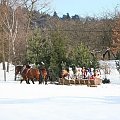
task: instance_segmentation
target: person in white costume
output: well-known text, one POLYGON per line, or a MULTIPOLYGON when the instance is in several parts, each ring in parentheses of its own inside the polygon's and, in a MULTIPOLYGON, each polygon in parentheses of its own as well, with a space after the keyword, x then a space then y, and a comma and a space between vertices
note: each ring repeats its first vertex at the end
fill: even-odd
POLYGON ((69 67, 69 79, 73 79, 74 77, 74 73, 71 67, 69 67))
POLYGON ((81 79, 82 77, 82 68, 80 67, 76 67, 76 71, 75 76, 76 74, 76 79, 81 79))

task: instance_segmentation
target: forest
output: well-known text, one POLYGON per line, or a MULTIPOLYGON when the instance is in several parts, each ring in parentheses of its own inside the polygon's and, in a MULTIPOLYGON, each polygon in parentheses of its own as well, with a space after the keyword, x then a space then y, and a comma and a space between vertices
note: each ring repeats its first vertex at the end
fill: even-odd
POLYGON ((70 16, 68 12, 62 17, 57 16, 57 11, 54 11, 53 15, 48 14, 49 8, 48 6, 49 2, 40 3, 39 10, 37 10, 35 6, 39 3, 39 0, 0 0, 0 62, 5 62, 6 60, 9 64, 11 62, 16 65, 20 64, 35 63, 36 65, 44 61, 46 68, 51 68, 55 71, 56 75, 60 69, 63 65, 68 66, 75 66, 77 65, 89 67, 91 66, 98 67, 97 61, 103 59, 103 55, 108 52, 104 59, 120 59, 120 12, 116 10, 114 14, 112 13, 105 13, 105 15, 101 17, 96 17, 98 16, 93 17, 87 16, 83 18, 76 14, 74 16, 70 16))

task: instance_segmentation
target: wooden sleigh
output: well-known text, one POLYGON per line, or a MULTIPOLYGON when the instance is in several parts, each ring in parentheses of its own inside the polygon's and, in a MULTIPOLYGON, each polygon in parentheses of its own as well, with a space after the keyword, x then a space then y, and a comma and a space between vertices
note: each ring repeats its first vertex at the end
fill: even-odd
POLYGON ((63 78, 60 78, 59 80, 59 84, 62 85, 68 85, 72 84, 77 85, 86 85, 90 87, 97 87, 97 85, 101 85, 102 81, 100 78, 90 79, 71 79, 71 80, 63 78))
POLYGON ((89 80, 89 82, 88 86, 91 87, 97 87, 97 85, 101 85, 102 81, 100 78, 97 78, 89 80))

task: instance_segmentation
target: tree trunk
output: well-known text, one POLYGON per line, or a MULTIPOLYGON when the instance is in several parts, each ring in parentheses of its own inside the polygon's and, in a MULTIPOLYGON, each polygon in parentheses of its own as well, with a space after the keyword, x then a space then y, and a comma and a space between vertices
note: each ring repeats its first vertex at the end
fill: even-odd
MULTIPOLYGON (((5 60, 5 52, 4 41, 4 37, 3 37, 2 38, 2 52, 3 64, 4 76, 4 81, 6 81, 6 73, 5 60)), ((3 35, 3 33, 2 31, 2 37, 3 35)))

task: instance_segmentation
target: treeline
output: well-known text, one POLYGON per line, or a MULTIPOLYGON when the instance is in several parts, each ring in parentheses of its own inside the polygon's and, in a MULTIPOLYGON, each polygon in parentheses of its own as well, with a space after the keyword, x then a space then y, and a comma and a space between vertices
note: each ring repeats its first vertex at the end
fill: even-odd
POLYGON ((71 16, 69 16, 69 13, 68 13, 62 17, 59 17, 56 12, 51 16, 47 14, 43 15, 42 18, 42 19, 35 16, 40 16, 40 13, 36 11, 34 11, 35 19, 32 21, 33 23, 34 28, 43 28, 47 31, 52 31, 50 32, 59 31, 61 34, 62 35, 67 37, 67 41, 69 45, 69 47, 75 47, 76 44, 82 43, 86 46, 87 46, 90 51, 97 56, 98 59, 102 59, 102 56, 108 47, 109 47, 113 54, 113 52, 118 55, 115 58, 111 54, 111 59, 115 59, 117 58, 119 57, 118 53, 119 51, 120 42, 119 41, 119 26, 120 18, 119 11, 116 11, 115 14, 106 13, 106 15, 101 17, 93 17, 87 16, 84 18, 77 15, 71 16), (113 51, 114 49, 116 51, 113 51))
POLYGON ((63 63, 67 66, 73 66, 77 65, 89 67, 92 66, 97 67, 97 60, 102 59, 102 55, 106 50, 107 47, 112 48, 117 48, 117 55, 119 58, 119 44, 120 46, 119 38, 119 34, 120 20, 119 11, 117 14, 109 16, 107 14, 101 18, 93 17, 88 17, 82 18, 77 15, 71 17, 68 13, 61 18, 57 15, 56 11, 52 16, 43 12, 36 11, 34 8, 34 5, 37 4, 37 0, 30 3, 29 0, 24 1, 21 6, 21 2, 17 1, 17 4, 8 4, 5 0, 1 0, 0 9, 0 62, 3 61, 13 62, 16 66, 18 64, 35 63, 37 64, 43 61, 47 68, 52 68, 57 74, 59 70, 62 66, 61 64, 63 63), (29 6, 27 6, 26 2, 29 2, 29 6))

